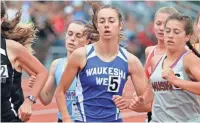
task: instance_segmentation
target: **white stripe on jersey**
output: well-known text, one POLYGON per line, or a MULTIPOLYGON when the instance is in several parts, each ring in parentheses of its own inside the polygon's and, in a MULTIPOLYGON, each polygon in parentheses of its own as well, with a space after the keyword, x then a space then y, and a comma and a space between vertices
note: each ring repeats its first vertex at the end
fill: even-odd
POLYGON ((2 55, 6 56, 5 50, 1 48, 0 49, 0 54, 4 54, 2 55))
POLYGON ((14 108, 14 105, 11 101, 11 97, 9 100, 11 104, 11 109, 15 115, 16 117, 17 115, 17 113, 14 108))

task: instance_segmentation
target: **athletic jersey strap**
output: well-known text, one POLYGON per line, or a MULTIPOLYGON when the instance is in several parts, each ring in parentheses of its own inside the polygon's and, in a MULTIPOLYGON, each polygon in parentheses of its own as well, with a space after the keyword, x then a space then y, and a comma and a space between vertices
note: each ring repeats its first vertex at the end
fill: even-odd
POLYGON ((186 50, 186 51, 183 52, 174 63, 170 66, 171 68, 175 67, 178 62, 182 57, 188 53, 190 52, 186 50))
POLYGON ((87 57, 94 51, 94 47, 93 46, 95 45, 91 44, 86 46, 85 47, 86 51, 86 55, 87 57))
POLYGON ((149 78, 147 79, 149 79, 152 72, 151 64, 151 60, 155 54, 155 50, 157 46, 157 45, 153 47, 146 60, 145 69, 146 76, 149 78))
POLYGON ((124 48, 120 46, 119 50, 125 60, 127 61, 127 57, 126 54, 127 50, 124 48))
POLYGON ((146 62, 150 61, 148 60, 150 59, 151 61, 151 59, 155 54, 155 49, 157 48, 157 44, 156 46, 153 46, 152 50, 150 52, 147 57, 146 62))

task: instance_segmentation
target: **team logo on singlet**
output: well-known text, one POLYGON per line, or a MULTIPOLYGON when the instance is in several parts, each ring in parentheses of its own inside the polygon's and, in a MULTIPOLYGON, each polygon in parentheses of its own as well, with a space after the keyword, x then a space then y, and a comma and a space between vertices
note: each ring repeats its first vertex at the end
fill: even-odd
POLYGON ((118 92, 120 87, 121 79, 126 79, 126 73, 124 71, 117 68, 109 67, 94 67, 96 68, 91 68, 86 70, 86 75, 89 76, 96 76, 96 84, 99 85, 104 85, 108 86, 108 87, 107 91, 112 92, 118 92), (98 76, 98 77, 95 75, 109 75, 108 78, 103 77, 105 78, 98 76))
POLYGON ((70 115, 74 116, 76 111, 77 110, 78 110, 76 103, 77 102, 76 98, 77 100, 76 96, 76 92, 74 91, 70 91, 70 90, 66 92, 66 100, 72 103, 70 104, 72 105, 67 105, 71 107, 70 110, 71 110, 71 114, 70 115))
POLYGON ((1 79, 1 83, 5 83, 6 82, 6 78, 10 77, 8 76, 8 72, 7 65, 0 65, 0 71, 1 79))
POLYGON ((171 84, 166 81, 160 81, 158 82, 154 82, 152 83, 152 87, 154 90, 155 91, 164 91, 173 90, 173 88, 171 84))
POLYGON ((149 74, 151 74, 152 70, 151 72, 151 67, 150 67, 147 69, 149 74))
POLYGON ((75 91, 70 91, 70 90, 66 92, 66 99, 69 100, 75 100, 76 99, 76 95, 75 91))
MULTIPOLYGON (((163 91, 176 90, 180 90, 182 89, 178 87, 169 83, 167 82, 169 81, 161 81, 157 82, 153 82, 152 84, 152 88, 155 90, 153 91, 163 91)), ((178 78, 183 80, 183 73, 182 72, 179 72, 175 73, 175 76, 178 77, 178 78)))

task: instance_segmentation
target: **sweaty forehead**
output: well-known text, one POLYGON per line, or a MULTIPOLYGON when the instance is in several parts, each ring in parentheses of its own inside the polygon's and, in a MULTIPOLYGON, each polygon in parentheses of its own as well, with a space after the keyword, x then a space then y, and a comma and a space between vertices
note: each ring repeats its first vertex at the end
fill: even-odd
POLYGON ((71 31, 75 33, 82 33, 84 30, 84 25, 80 25, 75 23, 71 23, 68 28, 68 32, 71 31))
POLYGON ((105 9, 101 9, 98 13, 98 17, 99 19, 102 18, 109 18, 110 17, 117 18, 118 15, 117 14, 116 10, 115 10, 111 8, 103 8, 105 9))

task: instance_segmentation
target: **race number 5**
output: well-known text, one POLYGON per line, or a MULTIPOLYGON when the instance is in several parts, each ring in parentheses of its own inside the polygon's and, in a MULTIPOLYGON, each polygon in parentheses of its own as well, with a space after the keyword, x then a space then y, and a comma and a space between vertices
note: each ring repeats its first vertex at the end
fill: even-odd
POLYGON ((8 76, 8 74, 7 65, 1 65, 0 68, 0 74, 1 78, 7 78, 8 76))
POLYGON ((109 81, 108 86, 108 91, 111 92, 118 92, 120 87, 121 80, 120 76, 109 76, 109 80, 108 83, 109 81))

